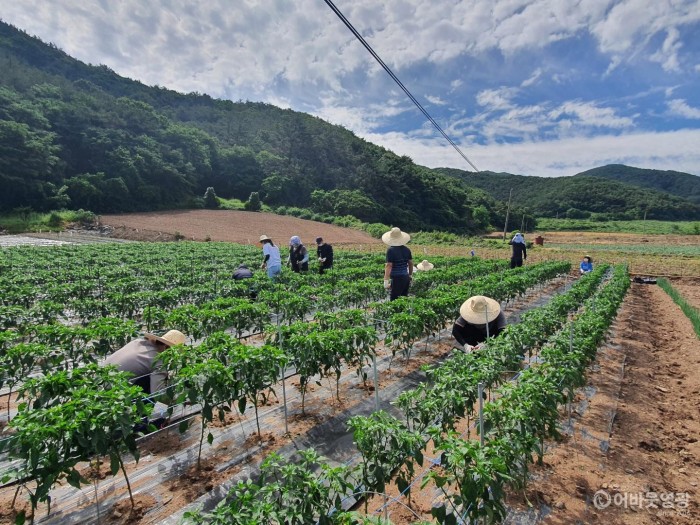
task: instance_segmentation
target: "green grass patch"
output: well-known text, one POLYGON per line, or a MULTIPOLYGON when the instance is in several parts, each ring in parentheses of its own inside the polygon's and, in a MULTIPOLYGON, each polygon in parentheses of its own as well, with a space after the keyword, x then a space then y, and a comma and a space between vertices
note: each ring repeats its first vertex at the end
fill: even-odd
POLYGON ((545 245, 550 248, 554 248, 581 253, 610 252, 615 252, 636 254, 653 255, 696 256, 700 256, 700 245, 656 245, 648 243, 636 244, 586 244, 556 243, 550 242, 545 245))
POLYGON ((681 309, 690 320, 697 336, 700 340, 700 311, 688 303, 678 291, 672 286, 668 280, 664 278, 657 279, 657 284, 668 294, 681 309))
POLYGON ((606 221, 598 221, 586 219, 567 219, 537 218, 537 231, 589 231, 619 233, 664 234, 700 235, 700 221, 660 221, 654 220, 606 221))
POLYGON ((12 234, 27 232, 52 231, 62 231, 68 224, 75 223, 79 223, 85 225, 92 225, 96 218, 94 213, 88 211, 82 210, 63 210, 41 213, 28 210, 16 210, 11 213, 0 215, 0 229, 12 234))

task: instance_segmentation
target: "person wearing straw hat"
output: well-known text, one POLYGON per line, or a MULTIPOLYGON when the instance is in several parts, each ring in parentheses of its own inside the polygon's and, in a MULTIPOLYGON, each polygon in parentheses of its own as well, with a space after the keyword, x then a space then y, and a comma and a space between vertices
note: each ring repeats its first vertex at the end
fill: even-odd
POLYGON ((386 253, 386 259, 384 279, 384 285, 385 289, 390 290, 390 302, 401 296, 407 296, 414 268, 411 251, 406 245, 411 237, 406 233, 401 231, 398 227, 394 227, 390 231, 383 234, 382 241, 389 246, 386 253))
POLYGON ((517 232, 513 237, 509 243, 512 247, 512 254, 511 258, 510 267, 512 269, 516 267, 521 267, 523 264, 523 260, 527 260, 527 255, 526 246, 524 238, 520 232, 517 232))
POLYGON ((467 349, 469 349, 486 341, 487 337, 497 336, 506 326, 505 316, 501 311, 499 302, 486 296, 473 296, 466 300, 460 307, 460 316, 454 324, 452 334, 455 339, 467 349))
POLYGON ((433 269, 434 265, 428 261, 427 260, 423 260, 423 261, 415 266, 415 269, 421 271, 428 271, 433 269))
POLYGON ((158 357, 161 352, 172 346, 184 344, 186 340, 186 336, 178 330, 170 330, 161 337, 151 333, 145 333, 143 337, 133 340, 109 356, 103 364, 108 365, 115 365, 120 371, 132 373, 134 377, 131 381, 134 385, 140 386, 146 394, 151 394, 163 389, 166 377, 165 373, 159 371, 158 357))
POLYGON ((260 268, 262 269, 266 269, 268 277, 274 280, 281 274, 281 258, 279 249, 268 236, 264 234, 260 236, 259 241, 262 245, 262 250, 264 258, 260 268))

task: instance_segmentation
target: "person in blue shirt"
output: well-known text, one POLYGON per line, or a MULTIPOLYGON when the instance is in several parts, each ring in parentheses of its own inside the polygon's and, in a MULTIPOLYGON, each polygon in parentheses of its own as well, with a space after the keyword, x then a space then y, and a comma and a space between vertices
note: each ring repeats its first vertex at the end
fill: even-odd
POLYGON ((268 236, 262 234, 259 241, 262 245, 262 248, 264 259, 261 265, 261 269, 266 269, 268 277, 274 280, 281 274, 281 258, 279 249, 268 236))
POLYGON ((593 269, 593 265, 590 256, 585 256, 580 264, 580 272, 582 275, 588 273, 590 273, 593 269))
POLYGON ((385 289, 390 290, 390 300, 392 301, 401 296, 407 297, 414 268, 411 250, 406 245, 410 239, 410 235, 395 227, 382 235, 382 241, 389 246, 386 253, 386 259, 384 279, 384 285, 385 289))

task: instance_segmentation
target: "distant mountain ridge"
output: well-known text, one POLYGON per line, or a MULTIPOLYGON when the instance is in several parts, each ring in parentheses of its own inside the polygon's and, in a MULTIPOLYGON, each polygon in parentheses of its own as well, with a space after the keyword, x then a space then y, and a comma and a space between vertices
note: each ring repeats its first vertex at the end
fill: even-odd
MULTIPOLYGON (((640 219, 644 218, 664 220, 700 220, 700 206, 696 203, 678 196, 639 185, 587 174, 588 172, 569 177, 538 177, 489 172, 472 173, 449 168, 438 168, 440 173, 464 180, 467 184, 485 191, 497 200, 507 201, 512 188, 512 202, 527 209, 536 216, 549 217, 587 218, 593 216, 603 219, 640 219)), ((613 172, 624 173, 625 170, 618 169, 613 172)), ((607 166, 599 169, 605 174, 607 166)), ((689 177, 696 177, 689 174, 680 174, 689 177)))
POLYGON ((574 176, 590 176, 614 180, 637 186, 651 189, 675 195, 700 205, 700 176, 680 172, 638 168, 617 164, 612 164, 585 171, 574 176))

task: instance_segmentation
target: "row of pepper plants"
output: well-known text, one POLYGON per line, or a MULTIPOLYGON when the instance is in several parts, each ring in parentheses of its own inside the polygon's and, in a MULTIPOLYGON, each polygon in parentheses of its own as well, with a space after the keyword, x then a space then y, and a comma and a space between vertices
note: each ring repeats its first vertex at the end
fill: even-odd
POLYGON ((527 481, 528 465, 535 455, 541 462, 545 439, 557 438, 558 408, 585 379, 584 374, 616 313, 629 284, 626 268, 617 267, 611 280, 594 295, 603 273, 582 278, 567 295, 558 297, 559 305, 551 304, 535 311, 477 352, 456 356, 441 367, 428 370, 429 383, 400 395, 395 404, 405 412, 405 424, 383 413, 355 419, 352 424, 356 442, 365 462, 374 468, 365 469, 370 475, 362 480, 368 488, 381 487, 390 479, 396 478, 398 486, 410 496, 407 466, 412 460, 422 465, 422 445, 415 445, 416 436, 424 436, 420 442, 423 446, 429 437, 440 452, 441 471, 431 470, 421 483, 423 488, 431 481, 442 491, 451 508, 444 505, 433 508, 433 515, 439 523, 453 524, 484 519, 490 523, 497 523, 505 516, 504 493, 506 485, 521 490, 527 481), (518 382, 506 382, 495 391, 496 400, 485 406, 485 443, 455 434, 454 427, 457 418, 474 416, 472 411, 477 400, 478 382, 493 387, 502 382, 503 372, 512 370, 521 362, 523 349, 542 344, 537 362, 520 373, 518 382), (396 452, 373 448, 366 434, 377 436, 384 432, 396 436, 391 442, 397 444, 396 452), (568 312, 583 304, 575 319, 567 323, 568 312), (554 317, 559 320, 544 325, 540 322, 554 317))
MULTIPOLYGON (((368 365, 377 335, 372 326, 372 312, 357 309, 338 312, 317 312, 313 323, 298 323, 268 327, 268 343, 284 348, 292 365, 301 376, 302 394, 305 385, 314 377, 321 378, 334 375, 338 381, 342 367, 356 366, 360 375, 364 363, 368 365), (342 346, 356 353, 343 363, 342 346), (356 337, 363 332, 369 336, 366 345, 358 344, 356 337), (344 339, 348 342, 334 350, 336 343, 344 339)), ((412 458, 419 458, 425 442, 424 436, 417 430, 408 430, 398 421, 380 411, 369 418, 355 417, 348 421, 365 459, 359 469, 354 469, 347 489, 357 485, 359 479, 364 482, 364 490, 381 492, 393 476, 398 476, 399 486, 406 487, 414 475, 415 462, 412 458)), ((335 519, 341 516, 337 511, 341 495, 336 496, 336 506, 325 503, 312 512, 287 502, 283 511, 260 496, 260 485, 250 480, 238 484, 231 492, 228 499, 217 507, 213 514, 192 513, 189 517, 196 523, 249 523, 248 519, 264 519, 271 523, 287 523, 290 515, 298 519, 288 523, 336 523, 335 519), (281 521, 274 520, 281 511, 287 518, 281 521)), ((550 264, 516 272, 515 290, 541 282, 568 269, 568 265, 550 264)), ((503 280, 506 275, 499 275, 497 279, 485 277, 471 281, 470 290, 479 293, 496 290, 495 283, 503 280)), ((354 490, 346 491, 345 496, 349 496, 354 490)), ((453 319, 454 311, 448 315, 453 319)))

